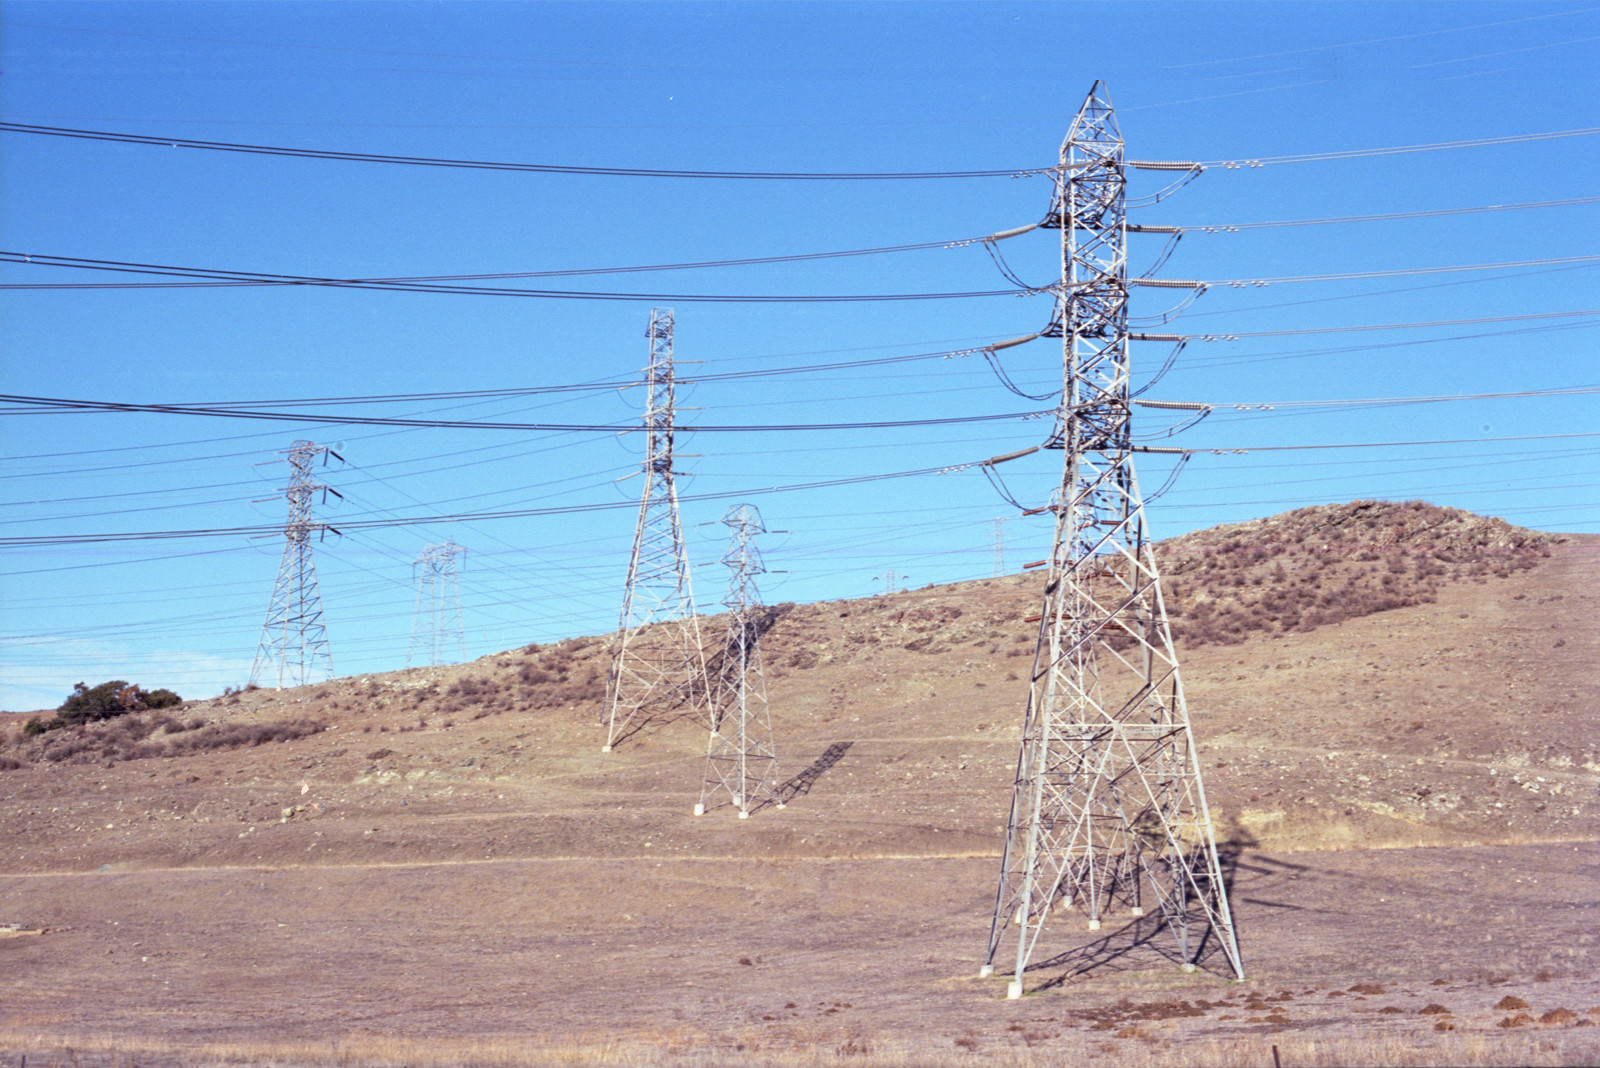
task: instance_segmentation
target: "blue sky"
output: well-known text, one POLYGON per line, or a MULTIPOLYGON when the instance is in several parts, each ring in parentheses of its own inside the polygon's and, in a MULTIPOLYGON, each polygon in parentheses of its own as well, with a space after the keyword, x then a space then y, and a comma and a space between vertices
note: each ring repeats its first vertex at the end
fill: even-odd
MULTIPOLYGON (((1133 158, 1217 163, 1598 127, 1600 6, 1580 4, 3 4, 4 122, 393 155, 694 170, 920 172, 1048 167, 1090 83, 1104 78, 1133 158)), ((1600 530, 1600 438, 1551 436, 1600 433, 1594 393, 1317 408, 1295 402, 1521 392, 1596 386, 1595 316, 1510 317, 1600 309, 1595 262, 1545 262, 1600 254, 1600 203, 1204 234, 1198 227, 1569 200, 1600 195, 1600 136, 1208 170, 1133 220, 1192 227, 1158 275, 1215 282, 1536 261, 1487 271, 1214 287, 1164 331, 1223 336, 1473 319, 1497 322, 1193 341, 1149 398, 1279 406, 1217 413, 1171 442, 1202 451, 1149 510, 1158 537, 1331 500, 1419 497, 1550 530, 1600 530), (1271 447, 1438 440, 1452 444, 1276 451, 1271 447)), ((1036 221, 1049 203, 1048 180, 1036 177, 864 182, 772 182, 531 174, 285 158, 0 133, 0 228, 8 251, 335 278, 538 271, 795 254, 971 238, 1036 221)), ((468 548, 461 585, 468 655, 614 627, 632 527, 639 436, 263 423, 152 414, 9 414, 0 428, 0 537, 232 527, 282 521, 280 450, 299 437, 341 446, 324 479, 345 494, 328 521, 617 502, 608 512, 367 529, 317 547, 332 658, 340 675, 401 667, 410 634, 415 554, 449 536, 468 548)), ((674 306, 684 376, 958 350, 1035 331, 1050 315, 1048 296, 802 304, 557 300, 331 289, 324 287, 1 291, 6 394, 164 403, 433 392, 610 381, 639 373, 650 307, 674 306)), ((231 536, 1 550, 0 708, 55 706, 75 682, 120 677, 201 697, 247 677, 282 542, 231 536)), ((866 595, 890 567, 917 586, 989 575, 998 517, 1009 570, 1045 554, 1048 525, 1023 519, 974 470, 752 497, 766 516, 769 601, 866 595)), ((700 601, 713 606, 724 585, 722 511, 744 490, 965 463, 1035 443, 1045 424, 1014 419, 923 428, 684 435, 684 512, 700 601)), ((972 356, 685 386, 683 423, 729 425, 891 421, 1031 411, 972 356)), ((979 246, 786 264, 506 282, 530 287, 672 294, 822 295, 1011 289, 979 246)), ((638 418, 638 390, 342 408, 350 413, 617 425, 638 418)), ((1003 352, 1006 369, 1030 392, 1059 384, 1060 347, 1043 340, 1003 352)), ((1056 233, 1034 232, 999 246, 1018 277, 1047 283, 1057 270, 1056 233)), ((1049 453, 1001 468, 1019 501, 1044 503, 1060 459, 1049 453)), ((5 263, 3 283, 136 281, 133 276, 5 263)), ((1180 302, 1180 291, 1139 289, 1134 314, 1155 316, 1180 302)), ((1136 381, 1150 378, 1171 346, 1136 345, 1136 381)), ((1140 467, 1147 491, 1162 485, 1173 461, 1152 455, 1140 467)), ((1136 271, 1155 263, 1161 238, 1131 238, 1136 271)), ((1157 194, 1172 174, 1134 172, 1132 195, 1157 194)), ((1151 434, 1178 420, 1140 410, 1151 434)))

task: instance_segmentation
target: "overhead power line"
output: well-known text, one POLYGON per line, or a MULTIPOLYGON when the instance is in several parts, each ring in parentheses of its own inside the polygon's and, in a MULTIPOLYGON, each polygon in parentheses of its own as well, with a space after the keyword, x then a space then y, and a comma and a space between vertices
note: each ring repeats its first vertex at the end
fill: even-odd
POLYGON ((1520 203, 1347 216, 1224 224, 1182 225, 1161 226, 1157 225, 1131 224, 1128 228, 1130 232, 1162 233, 1195 233, 1214 234, 1259 229, 1402 220, 1589 204, 1600 202, 1600 196, 1579 197, 1520 203))
MULTIPOLYGON (((261 524, 250 526, 27 537, 0 538, 0 548, 17 548, 214 537, 253 537, 280 534, 283 525, 261 524)), ((579 505, 397 517, 370 520, 346 519, 338 524, 341 532, 453 522, 476 521, 585 513, 637 508, 637 504, 629 499, 579 505)), ((989 461, 976 461, 969 463, 801 483, 793 483, 715 493, 679 495, 679 501, 718 500, 820 488, 828 488, 910 477, 959 472, 989 461)))
POLYGON ((1253 279, 1195 280, 1157 278, 1134 278, 1129 280, 1130 285, 1151 288, 1178 288, 1201 289, 1216 287, 1248 288, 1291 283, 1350 280, 1493 270, 1559 265, 1592 263, 1600 261, 1600 254, 1518 261, 1507 261, 1460 265, 1329 273, 1310 275, 1270 277, 1253 279))
MULTIPOLYGON (((1000 241, 1037 229, 1039 224, 1035 223, 981 236, 875 247, 689 262, 532 271, 443 274, 397 277, 331 279, 350 283, 419 284, 559 277, 572 277, 752 266, 867 256, 936 249, 947 250, 1000 241)), ((217 271, 212 273, 221 278, 262 285, 307 284, 307 276, 255 274, 249 272, 217 271)), ((106 269, 138 267, 142 265, 111 261, 79 260, 57 263, 52 261, 62 258, 23 254, 23 260, 10 259, 16 254, 4 254, 9 262, 21 262, 39 265, 64 266, 106 264, 106 269)), ((183 283, 167 283, 170 288, 183 283)))
MULTIPOLYGON (((614 379, 572 384, 396 394, 350 395, 327 397, 278 398, 241 401, 229 400, 159 406, 165 408, 201 407, 211 409, 252 409, 288 405, 319 407, 364 404, 417 403, 451 400, 490 400, 575 392, 611 392, 640 387, 640 379, 614 379)), ((931 360, 962 358, 1019 343, 1011 340, 984 347, 928 352, 857 360, 677 376, 679 384, 698 384, 807 373, 857 369, 931 360)), ((76 452, 11 456, 12 460, 47 458, 81 454, 76 452)), ((87 450, 83 452, 124 451, 120 450, 87 450)), ((135 446, 126 448, 148 448, 160 446, 135 446)), ((472 426, 484 426, 483 422, 473 422, 472 426)), ((310 418, 322 420, 323 416, 319 414, 310 418)), ((204 441, 235 440, 224 438, 204 441)), ((28 414, 18 410, 10 414, 28 414)))
MULTIPOLYGON (((5 132, 141 145, 327 160, 531 173, 633 177, 751 180, 907 180, 1021 177, 1058 172, 1062 166, 956 171, 852 172, 772 172, 610 167, 395 155, 251 144, 6 122, 0 124, 0 132, 5 132)), ((1418 144, 1200 162, 1127 161, 1128 167, 1152 170, 1186 170, 1255 168, 1273 164, 1325 161, 1554 140, 1600 133, 1599 127, 1418 144)))
POLYGON ((4 122, 0 124, 0 131, 173 148, 185 148, 262 155, 373 163, 546 174, 635 177, 758 180, 908 180, 1013 177, 1050 173, 1054 167, 996 169, 992 170, 899 172, 774 172, 635 168, 497 161, 379 154, 201 140, 4 122))
POLYGON ((5 290, 200 288, 271 285, 307 286, 462 295, 613 301, 668 301, 694 303, 815 303, 953 299, 1026 295, 1033 291, 1022 289, 932 293, 807 295, 788 294, 676 294, 526 289, 511 287, 471 286, 447 283, 287 275, 68 257, 0 250, 0 262, 86 269, 123 273, 164 275, 206 280, 198 283, 11 283, 0 285, 5 290))
MULTIPOLYGON (((195 271, 195 276, 237 285, 362 284, 398 286, 559 277, 580 277, 753 266, 891 254, 916 251, 957 249, 996 242, 1038 229, 1037 223, 976 237, 827 251, 666 263, 524 271, 486 272, 344 279, 148 265, 157 271, 195 271)), ((1400 220, 1600 203, 1600 195, 1521 203, 1337 217, 1187 226, 1173 225, 1129 224, 1129 232, 1162 234, 1229 233, 1257 229, 1400 220)), ((97 267, 126 270, 143 266, 132 263, 0 252, 0 260, 39 265, 97 267)), ((96 284, 63 284, 19 286, 15 288, 107 288, 96 284)), ((144 288, 195 288, 195 282, 147 283, 144 288)))
POLYGON ((1269 452, 1344 449, 1358 449, 1488 443, 1500 442, 1600 438, 1600 431, 1557 434, 1527 435, 1456 439, 1440 439, 1396 441, 1252 446, 1233 448, 1187 448, 1171 446, 1132 446, 1134 452, 1179 455, 1209 454, 1214 455, 1241 455, 1257 452, 1269 452))
POLYGON ((1252 168, 1275 164, 1310 162, 1363 158, 1465 148, 1494 146, 1553 140, 1600 134, 1600 126, 1567 130, 1543 132, 1376 148, 1341 150, 1240 159, 1207 161, 1201 166, 1229 169, 1252 168))
POLYGON ((1199 335, 1140 333, 1129 334, 1132 339, 1150 341, 1229 341, 1254 338, 1418 328, 1589 316, 1600 315, 1600 308, 1594 309, 1477 318, 1382 324, 1372 324, 1199 335))
MULTIPOLYGON (((68 257, 0 250, 0 262, 114 272, 185 277, 202 281, 171 283, 0 283, 0 290, 70 290, 208 288, 244 286, 307 286, 464 295, 624 301, 656 299, 696 302, 765 303, 845 302, 956 299, 1002 296, 1023 296, 1046 292, 1049 287, 1024 287, 1019 289, 931 293, 819 295, 663 294, 530 289, 460 285, 458 279, 552 276, 563 272, 532 272, 520 274, 434 276, 452 281, 419 280, 411 278, 343 278, 266 273, 68 257)), ((1146 288, 1201 289, 1224 286, 1242 288, 1304 282, 1351 280, 1593 263, 1600 260, 1600 254, 1527 260, 1248 279, 1205 280, 1132 277, 1129 284, 1146 288)), ((1032 228, 973 240, 987 242, 1032 228)), ((619 269, 626 270, 675 269, 670 266, 619 269)), ((718 264, 734 264, 742 261, 712 261, 718 264)))
MULTIPOLYGON (((0 402, 18 406, 5 412, 10 415, 73 411, 132 412, 335 424, 528 431, 589 432, 615 434, 642 431, 643 426, 625 424, 567 424, 349 416, 324 413, 282 412, 212 406, 134 403, 0 394, 0 402)), ((899 421, 878 420, 821 424, 774 424, 681 426, 677 429, 687 432, 759 432, 882 429, 1038 418, 1050 414, 1048 410, 987 415, 942 417, 899 421)))
POLYGON ((1147 408, 1169 410, 1216 410, 1263 411, 1287 408, 1336 408, 1370 406, 1381 406, 1454 401, 1582 395, 1600 393, 1600 384, 1531 390, 1469 394, 1349 399, 1339 400, 1306 400, 1259 402, 1215 402, 1199 403, 1136 399, 1133 403, 1147 408))

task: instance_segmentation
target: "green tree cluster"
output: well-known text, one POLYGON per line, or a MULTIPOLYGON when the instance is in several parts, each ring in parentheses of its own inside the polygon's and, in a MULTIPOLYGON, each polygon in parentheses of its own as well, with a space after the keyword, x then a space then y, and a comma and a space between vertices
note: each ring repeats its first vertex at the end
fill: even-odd
POLYGON ((182 698, 172 690, 163 688, 147 691, 124 680, 111 680, 91 688, 81 682, 75 684, 73 692, 58 708, 57 715, 48 720, 30 719, 24 726, 24 733, 33 736, 47 731, 147 710, 172 707, 182 703, 182 698))

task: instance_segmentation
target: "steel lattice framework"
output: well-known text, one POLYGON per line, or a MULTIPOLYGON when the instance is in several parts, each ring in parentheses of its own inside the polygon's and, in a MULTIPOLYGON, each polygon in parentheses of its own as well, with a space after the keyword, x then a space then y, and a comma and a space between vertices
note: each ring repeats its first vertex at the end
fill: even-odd
POLYGON ((1063 143, 1048 226, 1061 228, 1061 279, 1052 331, 1063 338, 1063 399, 1050 445, 1064 450, 1063 476, 1052 508, 1056 519, 997 895, 982 975, 992 975, 1003 943, 1015 940, 1014 973, 1007 996, 1022 997, 1024 976, 1048 918, 1077 914, 1092 931, 1119 909, 1137 919, 1153 904, 1152 923, 1171 929, 1183 969, 1220 950, 1235 977, 1243 971, 1132 457, 1127 306, 1125 147, 1110 102, 1097 81, 1063 143))
POLYGON ((674 478, 675 393, 673 340, 674 320, 672 309, 653 308, 647 332, 650 356, 646 377, 644 485, 620 615, 619 631, 613 647, 607 690, 607 752, 659 713, 692 712, 709 706, 707 674, 693 598, 674 478))
POLYGON ((279 689, 333 678, 333 667, 327 641, 313 555, 312 538, 335 528, 313 519, 312 502, 319 492, 325 504, 328 493, 339 494, 316 479, 312 473, 319 459, 324 467, 329 456, 344 459, 327 447, 299 439, 285 452, 290 470, 290 484, 283 490, 287 503, 284 550, 249 679, 253 686, 268 678, 279 689))
POLYGON ((752 808, 767 802, 783 809, 785 805, 778 789, 778 763, 774 746, 760 647, 763 613, 756 577, 766 571, 755 538, 766 530, 757 507, 747 504, 730 507, 721 521, 730 528, 730 546, 722 561, 730 569, 729 586, 723 603, 729 610, 728 631, 715 673, 707 774, 694 814, 703 815, 723 793, 731 800, 741 820, 748 817, 752 808))
POLYGON ((457 559, 467 553, 463 547, 448 539, 442 543, 425 547, 413 563, 416 596, 406 666, 411 667, 419 650, 426 652, 428 664, 434 666, 446 662, 443 658, 451 644, 456 646, 456 662, 465 661, 464 638, 457 559))

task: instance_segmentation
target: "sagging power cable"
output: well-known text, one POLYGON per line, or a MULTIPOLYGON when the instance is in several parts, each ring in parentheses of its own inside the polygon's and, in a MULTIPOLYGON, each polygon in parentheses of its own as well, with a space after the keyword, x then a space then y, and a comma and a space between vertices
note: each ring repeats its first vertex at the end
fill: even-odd
MULTIPOLYGON (((899 253, 913 251, 962 249, 981 243, 990 247, 996 242, 1036 229, 1039 224, 1035 224, 975 237, 865 248, 702 261, 534 271, 469 273, 390 277, 334 279, 351 282, 387 283, 396 285, 448 283, 562 277, 576 277, 751 266, 899 253)), ((298 284, 303 276, 277 275, 222 271, 217 275, 238 276, 240 282, 255 278, 262 286, 298 284)), ((9 258, 14 254, 0 254, 8 262, 54 265, 51 257, 24 254, 24 259, 9 258)), ((103 261, 114 266, 130 266, 118 261, 103 261)), ((86 265, 101 261, 78 260, 86 265)), ((181 287, 183 283, 171 283, 168 287, 181 287)))
POLYGON ((7 122, 0 122, 0 132, 40 135, 72 139, 310 159, 547 174, 635 177, 752 180, 906 180, 1023 177, 1054 172, 1055 167, 960 171, 884 172, 775 172, 606 167, 599 166, 514 162, 379 154, 202 140, 182 137, 145 135, 7 122))
MULTIPOLYGON (((152 404, 0 394, 0 404, 16 405, 5 414, 43 414, 51 412, 113 412, 146 413, 330 424, 525 431, 585 432, 613 434, 640 432, 646 428, 637 424, 561 424, 355 416, 196 405, 152 404)), ((1049 410, 989 415, 943 417, 900 421, 883 420, 822 424, 775 424, 678 426, 678 432, 772 432, 875 429, 928 426, 1038 418, 1050 414, 1049 410)))
POLYGON ((1128 224, 1129 233, 1182 234, 1188 233, 1219 234, 1259 229, 1402 220, 1577 205, 1600 203, 1600 195, 1540 201, 1493 205, 1334 217, 1187 226, 1173 225, 1128 224))
POLYGON ((531 289, 424 282, 373 280, 288 275, 104 260, 0 250, 0 262, 75 268, 110 272, 184 277, 201 281, 178 283, 139 282, 117 283, 5 283, 0 290, 218 288, 242 286, 309 286, 384 291, 555 299, 618 301, 668 301, 684 303, 836 303, 947 299, 1027 295, 1045 290, 998 290, 940 293, 815 295, 677 294, 531 289))

